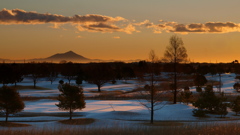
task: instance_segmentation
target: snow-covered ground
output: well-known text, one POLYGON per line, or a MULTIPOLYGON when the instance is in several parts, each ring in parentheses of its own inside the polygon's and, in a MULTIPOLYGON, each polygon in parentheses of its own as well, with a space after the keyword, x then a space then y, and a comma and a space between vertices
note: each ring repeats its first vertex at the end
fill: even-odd
MULTIPOLYGON (((138 121, 144 121, 150 119, 150 114, 148 110, 142 106, 140 104, 138 100, 86 100, 86 108, 74 112, 74 118, 92 118, 97 119, 97 121, 87 126, 104 126, 102 125, 112 126, 112 123, 122 124, 132 126, 141 123, 138 121)), ((59 101, 48 99, 41 99, 39 100, 29 101, 25 101, 25 109, 14 117, 10 117, 8 121, 19 121, 22 123, 27 123, 33 125, 30 127, 25 127, 27 128, 60 127, 64 126, 56 121, 61 120, 68 119, 67 112, 59 110, 55 104, 59 101), (38 116, 29 116, 32 114, 41 114, 38 116), (26 115, 23 117, 18 117, 16 116, 24 114, 26 115), (55 114, 66 114, 63 116, 59 116, 55 114)), ((212 116, 207 118, 199 118, 192 116, 192 111, 194 108, 193 106, 180 103, 176 104, 167 103, 164 107, 159 110, 155 111, 154 120, 163 121, 170 121, 193 122, 212 122, 210 121, 220 122, 217 120, 222 120, 216 116, 212 116)), ((56 96, 61 93, 57 90, 58 80, 52 83, 51 85, 49 81, 41 80, 37 82, 37 86, 43 87, 49 90, 43 90, 27 89, 19 90, 20 96, 32 96, 41 97, 56 96)), ((127 83, 124 81, 119 81, 115 84, 108 83, 101 88, 104 91, 120 91, 124 92, 133 90, 137 87, 137 83, 133 80, 128 80, 127 83)), ((222 84, 223 82, 222 90, 226 93, 234 93, 238 94, 232 87, 235 82, 235 74, 222 74, 222 84)), ((82 85, 85 95, 90 97, 99 94, 92 91, 97 91, 96 85, 90 84, 84 82, 82 85)), ((30 86, 34 85, 30 79, 25 79, 17 85, 30 86)), ((240 119, 240 117, 234 116, 234 113, 230 110, 226 117, 229 117, 230 119, 240 119)), ((219 81, 219 77, 217 76, 212 77, 211 75, 206 75, 207 79, 219 81)), ((0 117, 0 121, 4 121, 6 119, 4 117, 0 117)), ((191 88, 192 91, 195 91, 195 88, 191 88)), ((0 127, 0 129, 4 129, 4 127, 0 127)), ((214 90, 218 90, 215 87, 214 90)), ((238 122, 238 120, 233 121, 238 122)))

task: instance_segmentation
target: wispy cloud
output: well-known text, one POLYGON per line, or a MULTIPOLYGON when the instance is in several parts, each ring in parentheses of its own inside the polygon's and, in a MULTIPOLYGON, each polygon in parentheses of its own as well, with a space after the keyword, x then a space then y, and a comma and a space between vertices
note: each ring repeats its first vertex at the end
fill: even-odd
POLYGON ((83 38, 83 37, 79 35, 75 38, 83 38))
POLYGON ((120 39, 120 37, 119 36, 115 36, 112 38, 116 39, 120 39))

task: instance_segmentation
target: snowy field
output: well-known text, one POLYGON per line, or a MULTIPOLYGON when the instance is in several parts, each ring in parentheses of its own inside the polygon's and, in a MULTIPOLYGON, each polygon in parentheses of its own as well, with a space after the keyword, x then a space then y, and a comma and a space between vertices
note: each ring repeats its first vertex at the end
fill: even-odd
MULTIPOLYGON (((140 124, 143 121, 149 121, 150 117, 150 114, 148 110, 142 106, 140 104, 138 100, 86 100, 86 108, 80 111, 75 111, 73 118, 93 118, 97 120, 89 125, 81 125, 83 126, 92 127, 105 126, 109 127, 113 126, 113 122, 116 125, 132 126, 140 124)), ((45 128, 43 127, 63 128, 63 124, 59 123, 58 120, 68 119, 68 112, 59 110, 55 104, 59 101, 48 99, 39 99, 41 100, 25 101, 25 109, 21 112, 12 117, 9 118, 9 121, 31 124, 32 126, 23 128, 45 128)), ((230 110, 226 117, 230 118, 226 121, 221 121, 224 119, 218 118, 220 116, 213 116, 206 118, 199 118, 192 116, 192 111, 194 108, 191 104, 187 105, 182 103, 175 104, 167 103, 162 109, 155 111, 154 120, 159 121, 168 121, 193 122, 219 122, 217 123, 226 122, 238 122, 240 119, 240 117, 234 116, 235 113, 230 110)), ((47 88, 46 90, 26 89, 19 90, 20 95, 22 96, 43 97, 56 96, 61 93, 57 90, 58 80, 57 80, 52 84, 48 81, 42 80, 37 81, 37 86, 47 88)), ((131 91, 137 87, 137 82, 131 80, 126 81, 119 81, 115 84, 108 83, 101 88, 104 91, 120 91, 124 92, 131 91)), ((232 87, 235 82, 235 74, 222 74, 222 84, 223 82, 222 91, 228 93, 238 94, 232 87)), ((84 82, 82 85, 86 97, 96 96, 100 93, 92 92, 97 90, 96 85, 90 84, 84 82)), ((33 82, 29 79, 25 79, 17 85, 28 86, 32 86, 33 82)), ((207 75, 207 79, 214 80, 218 81, 219 77, 215 76, 207 75)), ((4 121, 6 117, 0 117, 0 121, 4 121)), ((195 92, 195 86, 190 89, 195 92)), ((5 127, 0 127, 0 129, 5 129, 5 127)), ((213 89, 217 91, 219 89, 215 88, 213 89)), ((67 82, 66 80, 63 81, 67 82)))

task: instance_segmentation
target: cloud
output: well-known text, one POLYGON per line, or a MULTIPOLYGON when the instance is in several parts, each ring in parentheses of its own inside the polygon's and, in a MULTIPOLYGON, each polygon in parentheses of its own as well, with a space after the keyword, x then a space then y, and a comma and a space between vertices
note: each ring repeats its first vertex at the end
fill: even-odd
POLYGON ((215 22, 199 23, 183 24, 179 24, 176 22, 163 22, 159 24, 154 24, 150 26, 146 26, 149 28, 152 28, 155 34, 156 33, 160 33, 164 31, 169 32, 179 33, 183 34, 192 33, 223 33, 236 32, 240 32, 240 24, 235 23, 231 22, 215 22))
POLYGON ((75 38, 83 38, 83 37, 79 35, 75 38))
POLYGON ((223 33, 236 32, 240 32, 240 24, 238 24, 231 22, 208 22, 204 24, 194 23, 188 25, 178 24, 174 26, 173 30, 169 30, 172 32, 178 32, 197 33, 223 33))
POLYGON ((116 36, 112 38, 116 39, 120 39, 120 37, 118 36, 116 36))
POLYGON ((78 23, 97 22, 99 23, 114 22, 120 21, 127 20, 121 17, 115 17, 115 18, 107 16, 91 14, 85 15, 84 16, 80 15, 76 15, 69 17, 61 15, 45 13, 46 14, 43 14, 31 11, 32 12, 27 12, 23 10, 19 9, 15 9, 11 10, 3 9, 4 10, 0 11, 0 24, 33 24, 52 23, 78 23))
POLYGON ((0 24, 10 25, 13 24, 44 24, 49 23, 53 24, 52 28, 60 28, 59 26, 64 24, 69 23, 76 27, 79 31, 102 32, 104 33, 107 32, 111 32, 109 33, 116 32, 124 32, 129 34, 133 32, 135 30, 133 29, 129 30, 129 26, 125 27, 121 27, 116 25, 117 22, 125 22, 125 24, 128 20, 122 17, 116 16, 118 17, 113 17, 101 15, 92 14, 84 15, 79 15, 69 16, 71 17, 61 15, 45 13, 45 14, 38 13, 33 11, 29 12, 19 9, 14 9, 10 10, 4 9, 0 12, 0 24))
POLYGON ((103 23, 98 23, 96 24, 87 24, 82 26, 83 29, 86 30, 94 32, 101 32, 105 33, 106 32, 110 32, 110 33, 112 32, 116 32, 121 30, 121 28, 115 25, 103 23))
POLYGON ((122 17, 116 16, 118 17, 113 17, 102 15, 92 14, 82 15, 66 16, 54 14, 44 13, 44 14, 33 11, 29 12, 19 9, 14 9, 10 10, 6 9, 2 9, 0 12, 0 24, 4 25, 21 24, 28 24, 26 25, 35 24, 52 24, 51 28, 64 29, 64 24, 70 24, 79 31, 95 32, 108 33, 119 32, 123 32, 129 34, 136 32, 141 32, 137 29, 147 28, 150 29, 155 33, 169 32, 185 34, 192 33, 223 33, 236 32, 240 32, 240 24, 232 22, 213 22, 199 23, 181 24, 176 22, 159 20, 157 25, 147 20, 140 22, 132 22, 122 17))

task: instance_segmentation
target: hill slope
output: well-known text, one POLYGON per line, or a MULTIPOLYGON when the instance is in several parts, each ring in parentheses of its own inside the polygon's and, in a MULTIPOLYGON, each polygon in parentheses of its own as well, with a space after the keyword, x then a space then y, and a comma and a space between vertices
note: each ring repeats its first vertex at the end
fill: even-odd
POLYGON ((58 53, 44 59, 47 61, 56 61, 58 62, 62 60, 71 61, 87 61, 91 60, 80 55, 75 53, 76 52, 70 51, 69 51, 65 53, 58 53))

